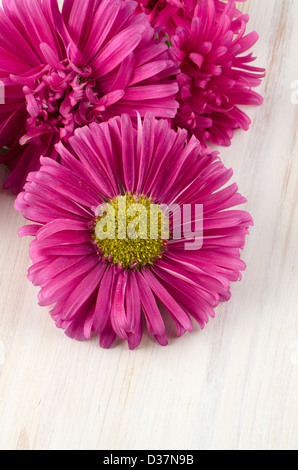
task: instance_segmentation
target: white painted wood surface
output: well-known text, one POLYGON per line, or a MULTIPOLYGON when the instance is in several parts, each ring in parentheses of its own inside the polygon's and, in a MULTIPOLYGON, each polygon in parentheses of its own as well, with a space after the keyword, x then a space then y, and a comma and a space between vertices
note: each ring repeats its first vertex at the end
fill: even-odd
MULTIPOLYGON (((260 90, 265 98, 263 107, 249 110, 253 123, 249 132, 239 132, 230 148, 221 151, 225 165, 234 167, 234 178, 240 190, 249 199, 246 207, 254 217, 255 225, 251 230, 243 256, 248 266, 241 283, 233 284, 231 301, 218 307, 215 316, 203 332, 198 330, 177 340, 172 339, 168 347, 162 348, 145 337, 139 349, 130 353, 125 344, 108 351, 99 348, 96 341, 80 343, 70 339, 54 326, 47 309, 37 307, 37 291, 25 277, 30 263, 28 253, 29 239, 18 240, 17 231, 24 222, 20 214, 13 210, 14 196, 0 192, 0 449, 58 450, 135 449, 165 450, 248 449, 297 449, 297 393, 298 389, 297 266, 297 178, 298 148, 297 139, 298 101, 291 84, 298 79, 298 0, 249 0, 241 8, 251 15, 249 30, 257 29, 261 37, 254 50, 258 56, 258 65, 267 67, 267 76, 260 90)), ((5 170, 1 167, 0 178, 4 180, 5 170)))

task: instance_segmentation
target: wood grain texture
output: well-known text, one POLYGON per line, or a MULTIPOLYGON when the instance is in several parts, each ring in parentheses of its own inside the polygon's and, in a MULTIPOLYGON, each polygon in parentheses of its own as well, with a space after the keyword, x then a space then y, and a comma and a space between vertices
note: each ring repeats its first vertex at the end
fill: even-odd
MULTIPOLYGON (((248 265, 241 282, 233 285, 231 301, 216 308, 216 316, 202 332, 198 330, 179 339, 171 339, 168 347, 162 348, 145 336, 139 349, 131 353, 123 343, 108 351, 100 349, 96 341, 80 343, 70 339, 54 326, 47 309, 38 308, 36 297, 37 291, 25 277, 30 264, 28 252, 29 240, 18 239, 17 231, 24 221, 14 209, 14 197, 4 192, 0 193, 0 433, 0 449, 60 450, 167 449, 230 449, 235 450, 250 449, 297 449, 298 334, 297 321, 298 300, 297 249, 298 218, 297 207, 298 146, 297 141, 298 106, 291 102, 292 84, 298 77, 297 45, 298 41, 298 0, 250 0, 240 7, 251 15, 249 30, 257 30, 261 37, 254 50, 258 57, 258 65, 267 67, 267 76, 260 90, 264 97, 264 106, 248 110, 252 123, 250 131, 237 133, 231 147, 222 151, 223 162, 234 169, 234 179, 248 200, 246 207, 252 214, 255 224, 251 231, 242 257, 248 265)), ((0 179, 4 180, 6 169, 0 168, 0 179)))

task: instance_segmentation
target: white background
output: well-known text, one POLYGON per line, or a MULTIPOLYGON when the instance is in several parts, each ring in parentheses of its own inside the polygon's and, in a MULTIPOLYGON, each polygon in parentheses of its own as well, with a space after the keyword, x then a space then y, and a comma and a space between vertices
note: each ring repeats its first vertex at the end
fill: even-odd
MULTIPOLYGON (((249 0, 241 8, 251 15, 249 30, 257 29, 261 37, 254 50, 258 56, 258 65, 267 67, 267 76, 260 90, 265 99, 263 107, 248 110, 253 123, 249 132, 238 132, 232 146, 221 151, 225 165, 234 167, 234 179, 248 200, 246 207, 252 214, 255 224, 249 235, 243 257, 248 266, 241 282, 232 286, 232 300, 216 308, 216 316, 202 332, 198 330, 177 340, 171 338, 169 346, 161 348, 145 336, 139 349, 130 353, 125 343, 108 351, 100 349, 96 340, 80 343, 66 337, 53 323, 46 309, 38 307, 36 298, 38 290, 29 283, 25 275, 30 264, 28 253, 29 239, 18 239, 17 231, 24 223, 22 216, 14 210, 14 196, 0 191, 0 448, 21 450, 122 449, 186 449, 297 449, 298 332, 297 325, 297 135, 298 105, 291 102, 292 84, 298 77, 297 45, 298 41, 298 0, 249 0)), ((3 166, 0 170, 0 184, 6 176, 3 166)))

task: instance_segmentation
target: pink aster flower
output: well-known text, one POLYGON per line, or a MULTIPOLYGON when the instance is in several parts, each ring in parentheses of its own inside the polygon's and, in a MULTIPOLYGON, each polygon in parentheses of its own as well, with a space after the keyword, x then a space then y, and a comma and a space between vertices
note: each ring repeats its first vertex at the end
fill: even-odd
POLYGON ((198 4, 191 21, 186 21, 177 27, 176 32, 171 38, 170 52, 173 59, 181 61, 181 71, 177 76, 179 87, 179 100, 180 107, 175 120, 177 126, 184 127, 197 136, 202 142, 209 141, 226 146, 230 145, 235 129, 248 130, 251 122, 249 117, 238 105, 261 105, 262 97, 251 89, 260 85, 265 70, 250 65, 256 59, 252 54, 246 52, 258 41, 258 34, 254 32, 245 35, 248 14, 239 16, 234 2, 228 2, 223 10, 219 15, 214 0, 207 0, 198 4))
POLYGON ((234 1, 206 0, 163 0, 147 2, 140 0, 140 4, 146 12, 149 20, 161 34, 166 35, 171 57, 180 64, 180 71, 177 76, 179 87, 179 94, 178 99, 180 106, 176 117, 173 121, 174 125, 188 129, 191 134, 195 134, 201 142, 209 141, 219 145, 229 146, 235 129, 248 130, 251 122, 247 114, 241 109, 241 105, 262 105, 262 97, 252 89, 259 86, 266 70, 250 65, 256 59, 249 50, 258 41, 258 35, 255 31, 245 35, 249 16, 243 14, 238 10, 234 1))
MULTIPOLYGON (((116 337, 126 340, 131 349, 138 346, 142 338, 143 324, 161 345, 167 345, 167 334, 162 314, 163 308, 174 322, 178 336, 193 329, 193 319, 203 328, 209 317, 214 317, 214 307, 230 298, 230 283, 239 280, 246 264, 239 258, 252 220, 248 213, 233 207, 247 201, 237 192, 237 184, 227 184, 233 171, 226 169, 216 153, 202 150, 199 142, 194 136, 189 140, 185 129, 173 131, 166 120, 156 119, 151 113, 142 120, 139 116, 137 130, 133 126, 131 118, 125 114, 102 123, 96 123, 77 129, 69 141, 69 148, 60 142, 55 149, 61 154, 62 164, 50 158, 42 157, 40 170, 29 175, 24 190, 17 198, 16 207, 31 223, 21 229, 19 236, 34 236, 29 250, 33 263, 28 275, 33 284, 41 287, 39 302, 41 306, 54 306, 51 315, 57 326, 65 330, 66 334, 78 340, 88 339, 99 334, 101 347, 110 348, 116 337), (136 202, 147 216, 153 205, 157 209, 159 222, 164 216, 165 206, 174 208, 168 238, 160 231, 161 222, 154 238, 150 217, 150 229, 148 233, 139 219, 136 229, 137 237, 130 236, 128 230, 135 217, 120 218, 119 199, 125 197, 127 214, 136 202), (190 207, 196 204, 203 206, 203 243, 200 249, 190 250, 185 248, 188 230, 179 237, 173 233, 182 223, 177 216, 180 208, 190 207), (108 237, 110 223, 114 224, 114 237, 108 237), (104 220, 105 226, 102 230, 106 237, 101 237, 99 228, 104 220), (108 213, 113 215, 106 219, 108 213)), ((192 226, 201 217, 193 209, 186 225, 192 226)))
POLYGON ((104 121, 123 112, 134 116, 136 109, 142 117, 148 111, 153 112, 156 117, 174 118, 178 105, 174 98, 179 87, 172 77, 178 69, 169 56, 168 46, 154 37, 155 32, 143 14, 135 14, 137 2, 118 0, 64 0, 62 12, 58 8, 57 0, 3 0, 3 11, 0 7, 0 80, 5 86, 5 104, 0 104, 0 148, 5 150, 0 157, 0 162, 5 163, 13 171, 4 186, 17 193, 22 187, 28 172, 38 169, 40 156, 45 154, 54 159, 58 158, 54 145, 61 139, 65 144, 76 128, 95 121, 104 121))
MULTIPOLYGON (((178 24, 186 18, 191 19, 195 11, 199 4, 203 5, 206 0, 136 0, 139 6, 137 11, 143 11, 152 25, 156 28, 167 27, 167 33, 174 33, 178 24)), ((221 14, 230 0, 214 0, 216 10, 217 14, 221 14)), ((241 12, 236 8, 235 13, 240 16, 241 12)), ((247 1, 245 0, 239 0, 239 3, 247 1)))

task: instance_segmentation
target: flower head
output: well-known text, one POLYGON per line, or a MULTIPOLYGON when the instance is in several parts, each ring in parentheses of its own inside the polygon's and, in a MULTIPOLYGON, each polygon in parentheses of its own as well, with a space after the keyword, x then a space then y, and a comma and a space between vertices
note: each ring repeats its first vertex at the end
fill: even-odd
POLYGON ((161 310, 165 309, 173 320, 178 336, 193 329, 192 318, 203 328, 209 317, 214 317, 214 307, 230 298, 230 283, 241 279, 240 271, 246 268, 239 251, 244 248, 245 238, 252 221, 249 213, 232 208, 247 201, 237 192, 237 184, 226 185, 233 172, 226 169, 215 152, 203 151, 198 140, 193 136, 189 141, 186 129, 174 131, 166 121, 147 113, 143 120, 138 116, 136 129, 130 116, 125 114, 102 123, 95 123, 76 129, 67 146, 60 142, 55 148, 62 158, 61 163, 42 156, 40 171, 31 173, 22 193, 17 198, 16 207, 31 223, 21 229, 20 236, 30 235, 34 237, 30 247, 30 255, 33 262, 28 275, 33 284, 41 287, 39 301, 41 306, 54 306, 50 313, 58 327, 64 329, 66 334, 80 340, 99 334, 101 347, 111 347, 116 337, 126 340, 132 350, 141 342, 144 318, 148 331, 162 345, 167 344, 167 334, 161 310), (196 247, 197 236, 203 221, 203 235, 196 247), (197 212, 196 207, 204 209, 197 212))
POLYGON ((245 35, 248 15, 239 15, 234 2, 228 2, 222 12, 217 11, 215 0, 207 0, 198 4, 191 21, 187 20, 177 27, 176 32, 171 38, 172 46, 170 50, 172 58, 181 62, 181 71, 177 77, 180 90, 178 99, 180 107, 175 120, 176 125, 184 127, 197 136, 202 142, 209 141, 226 146, 230 145, 235 129, 249 130, 251 120, 238 105, 261 105, 262 97, 251 89, 261 84, 261 79, 264 75, 264 70, 250 65, 255 59, 251 53, 245 54, 258 41, 258 34, 254 32, 245 35))
POLYGON ((134 116, 136 109, 142 117, 149 110, 157 117, 174 118, 178 105, 175 99, 178 87, 172 76, 178 69, 170 57, 167 45, 155 38, 154 30, 143 14, 135 14, 136 2, 119 0, 64 0, 62 12, 58 8, 57 0, 3 0, 3 7, 0 11, 0 81, 5 85, 5 104, 0 106, 0 150, 4 147, 8 150, 1 157, 0 162, 6 163, 12 171, 5 186, 17 192, 21 189, 28 173, 38 168, 40 155, 58 159, 55 145, 60 139, 66 144, 76 128, 95 121, 104 121, 123 112, 134 116))
POLYGON ((140 4, 146 12, 149 20, 161 35, 166 35, 166 42, 169 46, 171 57, 179 64, 180 70, 177 76, 179 87, 178 101, 180 106, 176 117, 173 121, 174 125, 188 129, 191 134, 195 134, 202 143, 207 141, 226 146, 230 145, 235 129, 248 130, 251 122, 247 114, 241 109, 241 105, 260 105, 263 98, 252 89, 260 85, 265 70, 251 65, 255 58, 249 50, 258 41, 258 35, 255 31, 245 35, 249 16, 240 12, 232 0, 223 1, 219 0, 162 0, 147 3, 141 0, 140 4))
MULTIPOLYGON (((166 27, 168 33, 174 33, 178 24, 186 18, 191 19, 194 14, 200 5, 207 5, 208 0, 136 0, 138 3, 138 11, 142 11, 146 13, 148 19, 155 28, 161 28, 166 27)), ((232 0, 213 0, 214 2, 217 14, 220 15, 224 10, 228 2, 234 1, 232 0)), ((234 10, 240 17, 241 12, 237 9, 234 10)), ((239 0, 239 2, 244 2, 247 0, 239 0)))

